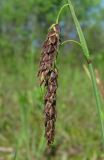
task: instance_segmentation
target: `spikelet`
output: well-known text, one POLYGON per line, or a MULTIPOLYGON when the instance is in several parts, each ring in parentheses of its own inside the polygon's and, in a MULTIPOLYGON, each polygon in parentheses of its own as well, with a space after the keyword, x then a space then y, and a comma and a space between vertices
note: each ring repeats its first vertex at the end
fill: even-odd
POLYGON ((48 145, 50 145, 54 140, 55 129, 56 113, 56 97, 57 83, 58 73, 55 64, 55 62, 57 55, 60 42, 60 29, 58 24, 55 24, 50 27, 52 28, 50 28, 42 49, 40 63, 38 75, 40 79, 40 85, 42 85, 43 84, 46 88, 46 94, 44 98, 44 102, 45 106, 44 110, 45 116, 45 137, 46 135, 48 145))

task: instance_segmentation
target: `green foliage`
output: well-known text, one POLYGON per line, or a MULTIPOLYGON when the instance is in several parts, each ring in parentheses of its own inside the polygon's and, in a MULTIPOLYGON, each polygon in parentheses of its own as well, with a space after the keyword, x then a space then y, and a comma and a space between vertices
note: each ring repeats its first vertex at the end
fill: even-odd
POLYGON ((80 26, 79 22, 77 18, 72 4, 70 0, 68 0, 70 10, 75 24, 78 34, 80 40, 81 46, 83 50, 83 53, 87 61, 90 73, 93 86, 94 93, 95 95, 97 110, 98 115, 100 124, 101 126, 102 140, 103 142, 102 143, 104 148, 104 130, 103 121, 104 123, 103 117, 102 115, 104 114, 101 106, 102 104, 101 105, 101 100, 97 84, 96 79, 96 78, 93 67, 92 60, 91 60, 89 51, 87 45, 84 35, 80 26))
MULTIPOLYGON (((43 115, 44 106, 39 106, 43 103, 42 97, 43 95, 39 87, 36 76, 38 64, 37 61, 31 61, 31 57, 27 59, 12 57, 10 59, 4 58, 0 59, 0 74, 1 72, 0 81, 0 115, 1 119, 0 124, 0 146, 8 147, 12 147, 16 153, 0 153, 0 157, 5 157, 6 160, 10 160, 16 157, 16 160, 25 160, 30 157, 30 159, 43 160, 48 160, 50 155, 51 159, 58 160, 69 159, 69 157, 73 160, 88 159, 104 157, 103 152, 99 149, 101 148, 99 140, 100 140, 100 135, 98 119, 95 108, 95 102, 92 91, 90 81, 82 68, 82 64, 78 63, 78 55, 73 53, 70 55, 63 55, 61 52, 58 60, 59 76, 59 84, 57 98, 57 115, 56 132, 56 136, 54 145, 52 149, 52 154, 47 152, 46 142, 44 136, 44 113, 43 115)), ((103 68, 103 58, 102 61, 99 57, 95 59, 101 62, 97 64, 97 68, 103 68)), ((103 73, 101 78, 104 78, 103 73)))
MULTIPOLYGON (((46 1, 40 0, 28 0, 24 1, 18 0, 1 0, 0 3, 0 50, 2 55, 12 54, 16 54, 24 56, 26 52, 27 53, 31 52, 31 48, 38 48, 39 45, 40 47, 40 43, 43 38, 47 28, 53 23, 54 23, 59 9, 64 3, 64 1, 58 0, 60 1, 52 0, 54 1, 44 0, 46 1)), ((95 45, 95 43, 99 38, 99 44, 101 44, 101 42, 104 37, 104 35, 102 35, 103 29, 101 25, 103 21, 103 9, 101 9, 100 5, 101 1, 99 0, 95 0, 91 1, 87 0, 82 1, 80 0, 73 0, 73 4, 75 5, 78 18, 84 28, 84 31, 87 35, 87 41, 91 44, 95 45), (99 33, 97 38, 94 35, 99 29, 99 33), (97 26, 96 23, 99 19, 99 23, 97 26), (92 32, 94 29, 95 33, 92 32), (99 10, 99 15, 98 13, 99 10)), ((65 30, 73 34, 76 34, 75 30, 73 27, 73 23, 70 19, 70 24, 68 21, 68 16, 66 16, 66 12, 63 13, 63 18, 62 23, 64 26, 65 30), (70 28, 68 29, 67 27, 69 24, 70 28)), ((98 44, 97 49, 97 51, 101 50, 100 46, 98 44)), ((64 35, 66 39, 69 39, 68 35, 64 35)), ((92 50, 93 52, 92 46, 89 45, 92 50)))
MULTIPOLYGON (((36 48, 40 47, 40 39, 42 40, 46 31, 48 26, 55 21, 58 10, 65 1, 33 0, 28 0, 24 1, 16 0, 1 0, 0 3, 0 147, 4 146, 5 148, 12 147, 14 151, 11 153, 0 153, 0 158, 4 158, 8 160, 14 159, 19 160, 27 160, 31 159, 42 160, 49 160, 49 157, 54 160, 66 160, 70 158, 72 160, 91 159, 99 159, 104 158, 104 154, 101 149, 100 135, 98 119, 94 106, 96 105, 93 96, 90 82, 82 69, 82 63, 77 61, 80 57, 79 51, 76 47, 76 52, 69 55, 67 54, 60 54, 58 62, 59 74, 59 84, 57 100, 57 112, 56 135, 56 139, 51 151, 47 151, 46 143, 44 137, 44 117, 43 112, 44 108, 43 103, 43 90, 39 88, 36 75, 37 75, 39 56, 38 57, 40 51, 36 48)), ((102 69, 104 64, 103 59, 104 48, 100 46, 102 44, 102 40, 104 36, 102 32, 103 30, 101 25, 103 17, 103 9, 99 8, 101 16, 97 17, 97 13, 89 17, 89 10, 94 9, 99 7, 100 1, 95 0, 91 1, 85 0, 86 1, 77 0, 72 0, 77 10, 76 12, 84 30, 90 48, 94 53, 96 47, 96 55, 93 55, 92 57, 97 68, 101 70, 101 77, 104 78, 104 74, 102 69), (99 25, 95 23, 99 18, 99 25), (94 19, 94 26, 92 21, 94 19), (87 19, 87 25, 85 24, 87 19)), ((67 33, 76 33, 71 20, 66 15, 64 11, 62 23, 67 33)), ((69 40, 68 34, 63 37, 69 40)), ((67 45, 63 52, 67 53, 67 45)))

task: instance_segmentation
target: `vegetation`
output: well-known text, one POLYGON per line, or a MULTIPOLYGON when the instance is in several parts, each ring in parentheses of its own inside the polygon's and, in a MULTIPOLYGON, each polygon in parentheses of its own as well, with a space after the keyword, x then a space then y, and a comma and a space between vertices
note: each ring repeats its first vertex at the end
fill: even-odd
MULTIPOLYGON (((52 18, 57 14, 57 10, 63 3, 59 1, 57 2, 51 1, 53 2, 37 0, 39 1, 29 0, 25 5, 23 1, 16 0, 18 1, 9 0, 8 4, 5 0, 0 2, 1 6, 0 14, 1 18, 0 33, 0 49, 1 53, 0 58, 0 158, 8 160, 14 159, 19 160, 45 160, 52 159, 69 160, 67 159, 76 160, 98 160, 104 158, 104 154, 102 144, 100 125, 96 111, 96 105, 93 93, 91 82, 82 66, 87 63, 82 55, 82 51, 76 46, 71 44, 61 48, 57 62, 59 73, 57 100, 57 112, 56 135, 54 144, 51 149, 48 149, 44 137, 43 123, 44 119, 43 112, 43 91, 39 86, 38 78, 36 77, 37 73, 40 53, 40 39, 43 39, 45 32, 45 28, 56 20, 52 18)), ((84 7, 77 7, 76 14, 77 14, 84 31, 89 48, 92 54, 91 57, 95 67, 99 71, 102 81, 104 77, 103 68, 104 64, 103 60, 104 56, 103 54, 104 50, 102 39, 104 35, 102 19, 103 17, 103 8, 100 1, 96 0, 92 2, 86 0, 83 2, 79 0, 72 3, 75 5, 80 5, 84 7), (98 17, 98 9, 101 13, 98 17)), ((65 11, 62 19, 66 20, 59 22, 62 28, 64 39, 72 39, 73 37, 77 40, 77 35, 73 25, 72 19, 66 16, 66 12, 65 11), (66 36, 63 30, 63 26, 68 33, 72 33, 66 36)), ((102 105, 104 105, 103 100, 102 101, 102 105)))

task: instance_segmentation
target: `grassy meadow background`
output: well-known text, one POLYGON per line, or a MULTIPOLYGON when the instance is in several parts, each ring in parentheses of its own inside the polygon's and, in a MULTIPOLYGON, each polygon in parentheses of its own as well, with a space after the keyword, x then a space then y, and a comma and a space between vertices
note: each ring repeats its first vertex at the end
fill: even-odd
MULTIPOLYGON (((104 152, 102 148, 102 141, 99 120, 97 113, 95 100, 92 85, 90 80, 83 67, 83 65, 87 65, 81 49, 76 45, 71 43, 61 47, 57 62, 57 66, 59 70, 57 101, 57 113, 56 130, 55 141, 50 150, 46 147, 46 141, 44 137, 44 117, 43 92, 39 85, 37 74, 40 56, 41 48, 42 45, 49 27, 54 22, 60 8, 66 1, 46 0, 45 1, 39 0, 28 0, 24 1, 18 0, 1 0, 0 3, 0 160, 104 160, 104 152)), ((85 35, 91 55, 94 66, 99 72, 100 78, 102 82, 102 88, 104 84, 104 1, 98 0, 88 1, 90 0, 73 0, 72 2, 75 8, 77 16, 85 35)), ((66 39, 73 39, 78 40, 78 36, 72 19, 69 10, 66 9, 60 19, 60 23, 62 34, 62 42, 66 39)), ((104 106, 104 100, 103 102, 104 94, 102 97, 102 106, 104 106)))

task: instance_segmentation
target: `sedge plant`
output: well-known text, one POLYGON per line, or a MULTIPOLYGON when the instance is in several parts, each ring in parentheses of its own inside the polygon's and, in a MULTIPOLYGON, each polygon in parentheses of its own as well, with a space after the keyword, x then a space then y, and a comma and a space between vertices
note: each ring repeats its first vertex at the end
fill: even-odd
MULTIPOLYGON (((75 13, 74 7, 73 6, 71 0, 67 0, 67 3, 61 7, 61 8, 56 19, 56 20, 55 24, 52 25, 49 30, 48 36, 46 39, 45 44, 44 42, 42 53, 43 51, 42 57, 40 63, 40 70, 38 71, 41 71, 40 77, 41 81, 45 83, 45 86, 50 86, 46 88, 48 89, 47 90, 50 94, 50 91, 55 84, 51 85, 50 80, 50 75, 52 71, 52 66, 51 64, 48 68, 47 61, 48 61, 49 65, 51 61, 56 67, 56 58, 58 57, 53 58, 50 62, 50 55, 53 55, 49 53, 51 52, 54 55, 57 49, 57 44, 58 43, 56 43, 59 39, 58 35, 56 33, 56 37, 54 37, 54 32, 56 31, 55 26, 60 24, 59 23, 60 16, 63 10, 67 7, 68 7, 74 21, 74 23, 76 27, 80 42, 73 40, 67 40, 61 43, 60 44, 63 45, 67 43, 74 43, 80 46, 81 48, 84 56, 87 62, 91 79, 93 87, 95 98, 96 99, 97 113, 98 115, 101 128, 102 137, 103 141, 103 147, 104 145, 104 130, 102 109, 100 96, 98 88, 96 81, 96 77, 94 71, 92 62, 91 58, 86 41, 83 33, 79 22, 75 13), (51 47, 53 46, 56 46, 55 48, 51 47), (47 60, 43 57, 45 57, 46 56, 47 60), (48 59, 47 56, 48 56, 49 56, 48 59), (50 38, 49 36, 50 34, 50 38), (44 59, 46 60, 43 60, 44 59)), ((55 108, 53 108, 53 101, 50 103, 50 95, 48 95, 49 105, 47 112, 45 110, 46 117, 48 118, 47 122, 45 123, 48 123, 48 119, 50 122, 49 123, 50 129, 52 129, 51 123, 50 123, 53 119, 52 118, 52 113, 51 115, 50 111, 55 108)), ((51 143, 51 139, 50 137, 46 136, 47 140, 50 138, 50 145, 51 143)), ((55 105, 56 103, 56 97, 55 99, 55 105)), ((51 132, 51 136, 53 136, 52 134, 51 132)), ((56 89, 55 92, 56 94, 56 89)), ((59 42, 58 44, 59 46, 59 42)), ((51 81, 52 83, 52 80, 51 81)), ((46 102, 45 103, 46 105, 46 102)), ((53 139, 52 140, 53 142, 53 139)))

